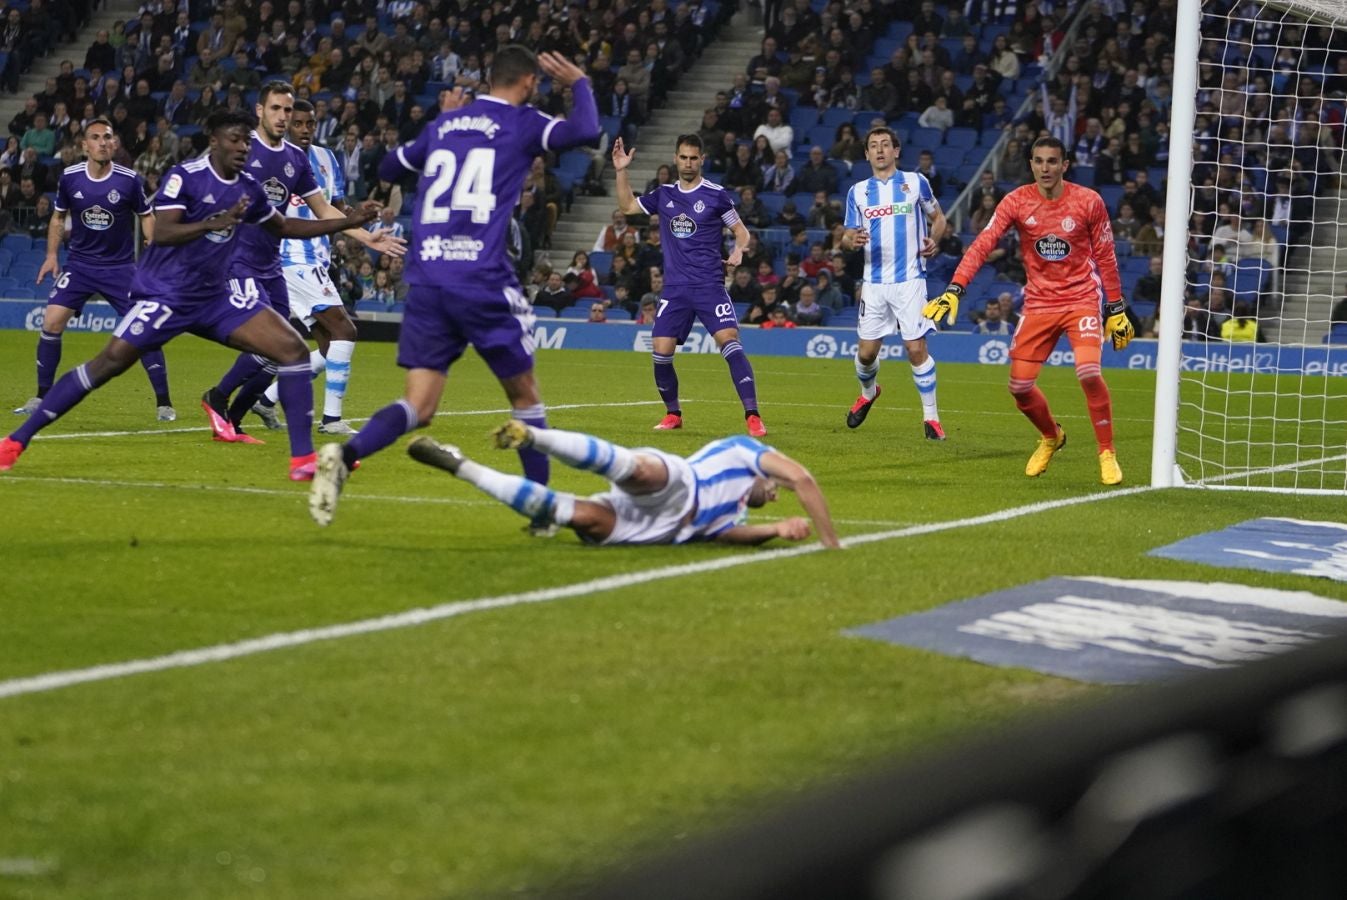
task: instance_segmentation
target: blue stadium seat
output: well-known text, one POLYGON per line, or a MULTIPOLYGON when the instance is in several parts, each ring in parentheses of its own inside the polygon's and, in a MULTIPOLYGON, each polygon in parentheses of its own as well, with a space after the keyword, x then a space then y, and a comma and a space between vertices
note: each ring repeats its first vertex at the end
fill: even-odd
POLYGON ((853 120, 854 115, 852 111, 845 108, 831 108, 824 111, 820 120, 820 124, 825 125, 834 130, 842 124, 853 120))
POLYGON ((853 182, 869 179, 873 173, 872 168, 869 162, 864 160, 858 160, 852 166, 850 176, 853 182))
POLYGON ((773 192, 760 192, 758 197, 773 219, 780 214, 784 205, 786 198, 784 194, 773 192))
POLYGON ((933 159, 937 167, 942 171, 954 172, 962 164, 965 157, 965 148, 944 146, 933 149, 933 159))
POLYGON ((1099 193, 1111 215, 1116 215, 1118 210, 1118 203, 1121 198, 1123 193, 1123 189, 1121 185, 1101 185, 1094 189, 1099 193))
POLYGON ((4 236, 3 240, 0 244, 3 248, 9 251, 16 256, 21 253, 31 250, 32 246, 32 241, 29 236, 21 234, 9 234, 4 236))
POLYGON ((805 135, 806 141, 804 146, 818 145, 824 149, 825 153, 829 150, 834 142, 837 126, 820 125, 813 125, 805 135))
POLYGON ((957 147, 965 149, 972 148, 978 144, 979 134, 976 129, 965 127, 951 127, 944 135, 945 146, 957 147))
POLYGON ((590 301, 585 301, 580 303, 575 304, 560 311, 559 318, 564 319, 576 319, 587 320, 589 317, 590 301))
POLYGON ((17 287, 4 292, 12 299, 25 299, 30 300, 37 299, 37 293, 32 287, 17 287))
POLYGON ((852 118, 852 122, 859 135, 863 138, 871 127, 871 123, 876 119, 884 119, 882 112, 875 110, 860 110, 855 113, 852 118))
POLYGON ((803 135, 810 131, 819 122, 819 113, 815 107, 795 107, 790 111, 789 123, 796 134, 803 135))
POLYGON ((943 144, 943 134, 939 128, 916 127, 912 132, 910 144, 919 149, 934 149, 943 144))

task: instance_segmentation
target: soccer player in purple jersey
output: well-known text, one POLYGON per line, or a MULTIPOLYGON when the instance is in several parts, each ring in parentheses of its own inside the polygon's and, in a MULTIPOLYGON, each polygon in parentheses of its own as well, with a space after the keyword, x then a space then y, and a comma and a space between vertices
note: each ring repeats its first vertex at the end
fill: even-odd
POLYGON ((798 541, 810 536, 810 520, 793 516, 771 524, 749 525, 744 520, 746 509, 760 507, 776 499, 778 485, 796 493, 826 548, 840 548, 823 493, 805 466, 751 437, 737 436, 712 442, 685 459, 650 447, 632 450, 591 435, 555 429, 538 429, 514 419, 492 432, 499 449, 529 447, 546 452, 566 464, 608 478, 612 490, 585 498, 553 490, 522 477, 502 473, 466 458, 456 446, 439 444, 426 435, 411 441, 407 451, 417 461, 449 472, 524 515, 572 528, 586 544, 675 544, 713 540, 726 543, 757 545, 776 537, 798 541))
POLYGON ((142 256, 131 285, 131 310, 122 318, 107 346, 94 358, 61 377, 24 425, 0 442, 0 472, 11 468, 37 432, 53 423, 100 386, 129 369, 144 353, 158 349, 179 334, 191 333, 280 362, 281 403, 287 415, 291 448, 290 479, 298 481, 312 480, 316 462, 310 427, 313 399, 307 346, 290 324, 264 302, 256 286, 228 276, 233 246, 241 223, 260 223, 274 234, 286 237, 313 237, 363 225, 376 215, 370 204, 339 220, 300 221, 279 215, 263 189, 245 170, 254 120, 248 114, 217 110, 207 119, 208 154, 171 167, 155 200, 154 241, 142 256))
MULTIPOLYGON (((341 220, 344 214, 328 202, 315 178, 306 150, 286 140, 294 105, 294 88, 285 82, 271 81, 261 88, 255 110, 259 125, 253 138, 246 170, 261 185, 272 207, 283 215, 293 196, 307 203, 319 219, 341 220)), ((218 440, 242 443, 264 443, 246 434, 240 425, 276 374, 276 362, 252 353, 242 353, 217 385, 204 393, 202 403, 218 440), (228 421, 229 429, 215 428, 216 423, 228 421), (231 403, 228 399, 235 391, 239 392, 231 403)), ((261 226, 242 226, 232 262, 231 274, 246 286, 254 285, 264 299, 288 322, 290 314, 289 295, 281 264, 280 237, 261 226)), ((405 253, 405 242, 382 231, 375 233, 360 231, 349 236, 380 252, 405 253)))
MULTIPOLYGON (((111 162, 116 140, 110 120, 100 117, 91 121, 84 130, 83 144, 86 160, 65 169, 59 181, 56 201, 47 234, 47 256, 36 277, 39 284, 50 274, 55 282, 48 299, 37 349, 37 395, 13 412, 26 415, 35 411, 54 383, 62 351, 62 335, 71 319, 80 314, 91 297, 98 293, 123 317, 130 309, 129 290, 135 267, 135 216, 140 217, 147 240, 152 237, 153 218, 145 192, 144 179, 136 172, 111 162), (70 225, 69 255, 64 272, 57 255, 65 236, 68 218, 70 225)), ((141 361, 149 377, 160 421, 175 421, 163 352, 156 350, 142 356, 141 361)))
POLYGON ((768 433, 758 412, 754 371, 738 339, 737 318, 724 284, 725 266, 738 267, 749 241, 749 232, 738 216, 730 192, 701 177, 704 155, 700 135, 684 133, 676 142, 677 181, 637 198, 632 191, 627 170, 636 150, 625 151, 621 138, 615 139, 612 153, 619 208, 626 214, 657 215, 665 257, 663 294, 652 331, 655 384, 666 407, 666 416, 654 427, 657 431, 682 428, 682 413, 678 395, 678 381, 673 362, 677 347, 687 339, 695 318, 713 335, 742 403, 748 433, 758 438, 768 433), (723 227, 732 229, 735 245, 727 260, 721 259, 723 227))
MULTIPOLYGON (((545 411, 533 371, 533 312, 506 253, 510 216, 534 157, 548 150, 561 150, 596 141, 600 134, 596 103, 584 72, 559 53, 537 55, 520 45, 498 49, 492 66, 489 93, 462 107, 444 112, 413 141, 382 157, 379 176, 391 181, 409 170, 420 174, 406 281, 410 284, 399 340, 398 364, 408 370, 404 398, 379 410, 352 440, 323 446, 310 498, 310 513, 320 526, 331 523, 344 481, 357 461, 393 443, 399 436, 430 423, 442 396, 449 367, 471 344, 499 379, 517 419, 545 428, 545 411), (527 104, 539 82, 539 67, 553 80, 553 87, 572 86, 575 104, 569 119, 555 119, 527 104)), ((546 454, 522 447, 518 452, 527 478, 546 484, 550 471, 546 454)))

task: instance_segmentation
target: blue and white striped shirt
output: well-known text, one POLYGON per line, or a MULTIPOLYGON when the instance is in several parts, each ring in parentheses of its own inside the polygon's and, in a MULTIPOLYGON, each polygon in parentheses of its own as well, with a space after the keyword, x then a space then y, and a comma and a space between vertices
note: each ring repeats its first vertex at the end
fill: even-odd
POLYGON ((675 539, 676 543, 712 539, 727 529, 744 521, 749 495, 757 478, 768 477, 761 467, 761 457, 773 449, 749 436, 735 436, 711 442, 686 459, 695 477, 695 505, 692 521, 682 528, 675 539))
POLYGON ((865 248, 864 282, 871 284, 895 284, 925 278, 926 270, 921 248, 928 231, 928 217, 933 216, 939 208, 926 178, 919 173, 898 171, 886 181, 873 176, 852 186, 847 195, 844 226, 849 229, 864 229, 869 233, 865 248))
MULTIPOLYGON (((308 158, 319 187, 330 204, 345 199, 345 176, 333 151, 312 143, 308 150, 308 158)), ((330 236, 323 236, 309 239, 283 239, 281 249, 282 266, 320 266, 327 267, 330 263, 330 236)), ((302 197, 292 195, 284 211, 287 217, 316 221, 317 216, 302 197)))

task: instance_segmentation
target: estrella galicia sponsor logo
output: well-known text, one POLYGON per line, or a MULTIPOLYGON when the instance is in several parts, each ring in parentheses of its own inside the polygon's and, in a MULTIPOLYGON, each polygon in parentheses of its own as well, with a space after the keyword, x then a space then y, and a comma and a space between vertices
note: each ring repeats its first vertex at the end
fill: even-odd
POLYGON ((696 222, 685 213, 681 213, 669 221, 671 233, 675 238, 684 239, 691 237, 696 232, 697 228, 696 222))
POLYGON ((108 229, 112 226, 114 218, 112 213, 97 204, 85 210, 81 215, 81 219, 85 227, 97 231, 103 231, 108 229))
POLYGON ((1347 630, 1347 606, 1338 601, 1300 591, 1288 591, 1225 583, 1117 579, 1106 577, 1058 577, 999 591, 855 629, 850 634, 967 658, 993 665, 1018 667, 1089 682, 1119 684, 1170 678, 1193 672, 1225 668, 1286 651, 1347 630))
POLYGON ((838 351, 838 347, 836 339, 830 335, 824 334, 819 334, 810 339, 806 347, 806 356, 810 358, 836 358, 838 351))
POLYGON ((1009 344, 1001 340, 993 340, 983 343, 978 349, 978 361, 983 364, 1007 364, 1009 360, 1009 344))
POLYGON ((231 225, 227 228, 208 232, 204 236, 209 240, 216 243, 224 243, 229 241, 232 237, 234 233, 235 227, 231 225))
POLYGON ((266 181, 262 186, 269 202, 274 207, 281 207, 287 200, 290 193, 289 189, 277 178, 273 176, 266 181))
POLYGON ((1054 234, 1050 234, 1035 241, 1035 251, 1044 259, 1050 261, 1059 261, 1066 258, 1070 251, 1070 243, 1054 234))

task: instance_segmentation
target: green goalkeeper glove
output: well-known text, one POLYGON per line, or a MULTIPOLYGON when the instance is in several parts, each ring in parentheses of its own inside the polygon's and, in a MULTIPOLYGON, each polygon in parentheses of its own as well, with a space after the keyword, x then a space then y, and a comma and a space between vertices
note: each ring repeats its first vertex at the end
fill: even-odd
POLYGON ((944 317, 947 324, 952 326, 956 323, 960 299, 964 293, 964 288, 956 283, 951 282, 944 293, 927 303, 923 308, 922 312, 923 316, 937 323, 944 317))
POLYGON ((1105 304, 1106 321, 1105 328, 1112 341, 1113 348, 1118 351, 1123 350, 1130 342, 1134 336, 1134 329, 1125 312, 1126 306, 1124 300, 1120 299, 1105 304))

